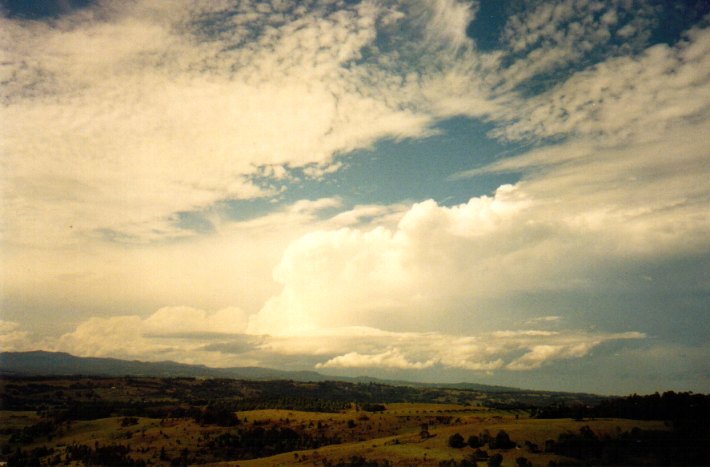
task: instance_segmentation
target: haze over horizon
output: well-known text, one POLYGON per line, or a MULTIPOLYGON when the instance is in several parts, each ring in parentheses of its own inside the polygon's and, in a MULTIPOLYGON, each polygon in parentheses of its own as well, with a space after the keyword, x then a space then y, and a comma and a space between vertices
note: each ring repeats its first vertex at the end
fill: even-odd
POLYGON ((50 350, 79 355, 226 366, 253 366, 431 382, 471 382, 529 388, 618 394, 672 390, 708 391, 710 380, 710 11, 707 1, 612 0, 506 1, 194 1, 0 0, 1 101, 0 351, 50 350))

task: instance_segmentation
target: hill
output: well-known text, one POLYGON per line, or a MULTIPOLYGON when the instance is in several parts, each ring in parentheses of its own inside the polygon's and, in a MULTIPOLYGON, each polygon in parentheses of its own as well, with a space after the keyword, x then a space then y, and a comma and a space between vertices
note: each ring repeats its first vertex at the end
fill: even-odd
POLYGON ((88 376, 140 376, 173 377, 224 378, 255 380, 288 380, 309 382, 330 381, 343 381, 357 383, 373 383, 404 386, 427 387, 442 387, 487 392, 509 392, 520 390, 516 388, 473 383, 433 384, 381 379, 366 376, 352 377, 341 377, 323 374, 313 371, 289 371, 260 367, 238 367, 218 368, 202 365, 184 364, 171 361, 149 362, 134 360, 125 360, 113 358, 79 357, 64 352, 30 351, 28 352, 0 352, 0 375, 21 375, 30 376, 34 375, 53 376, 83 375, 88 376))
POLYGON ((215 378, 135 376, 25 376, 5 374, 0 380, 0 461, 12 465, 276 465, 425 465, 429 466, 498 465, 707 465, 707 396, 669 393, 602 401, 591 407, 572 394, 564 397, 528 391, 484 393, 469 390, 343 382, 301 382, 290 380, 245 380, 215 378), (547 405, 539 409, 500 408, 501 404, 511 405, 517 397, 521 406, 534 399, 547 405))
POLYGON ((133 360, 132 361, 112 358, 78 357, 64 352, 31 351, 29 352, 0 352, 0 374, 13 375, 47 375, 125 376, 188 377, 226 378, 243 379, 287 379, 301 381, 320 381, 333 379, 315 372, 303 371, 286 371, 257 367, 214 368, 203 365, 184 364, 171 361, 149 362, 133 360))

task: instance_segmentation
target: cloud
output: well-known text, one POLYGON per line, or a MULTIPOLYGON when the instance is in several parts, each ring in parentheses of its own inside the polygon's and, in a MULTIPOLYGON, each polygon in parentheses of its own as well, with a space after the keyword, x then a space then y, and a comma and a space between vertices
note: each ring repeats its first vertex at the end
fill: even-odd
POLYGON ((0 145, 8 169, 3 178, 4 240, 16 244, 49 246, 94 241, 141 243, 196 235, 178 223, 180 213, 206 210, 225 200, 275 196, 279 188, 254 183, 256 175, 283 182, 286 167, 303 169, 313 177, 322 177, 342 167, 337 157, 385 138, 412 138, 430 135, 435 122, 459 114, 498 123, 492 135, 513 140, 573 136, 592 138, 594 147, 657 139, 667 130, 708 117, 702 96, 707 95, 707 29, 692 28, 680 43, 643 49, 656 9, 643 2, 631 9, 626 2, 566 2, 528 6, 510 17, 501 35, 500 50, 480 53, 465 32, 477 12, 476 3, 443 1, 395 3, 386 8, 367 1, 335 9, 316 2, 308 8, 276 2, 253 5, 192 4, 167 7, 148 1, 118 6, 105 1, 46 22, 3 18, 4 43, 3 132, 0 145), (539 76, 559 71, 552 85, 531 93, 539 76), (630 28, 638 32, 619 43, 610 37, 630 28), (571 66, 581 61, 592 66, 571 66))
POLYGON ((497 133, 512 139, 570 136, 594 138, 595 145, 610 146, 636 141, 659 141, 668 130, 700 121, 707 121, 708 113, 704 98, 710 91, 710 61, 707 57, 710 49, 710 30, 695 28, 687 32, 683 40, 672 46, 659 44, 641 51, 637 55, 616 57, 575 73, 569 78, 549 90, 522 103, 522 113, 518 107, 510 117, 513 123, 500 128, 497 133))
POLYGON ((556 360, 581 358, 589 354, 591 350, 599 345, 605 340, 632 339, 640 339, 645 338, 644 334, 636 332, 629 332, 627 333, 620 333, 603 337, 591 335, 586 339, 570 339, 563 343, 548 344, 544 343, 531 345, 525 354, 506 365, 506 369, 519 371, 526 370, 532 370, 556 360))
POLYGON ((206 214, 214 233, 180 241, 153 245, 90 245, 80 249, 68 248, 54 249, 2 248, 3 266, 0 270, 3 286, 4 309, 2 315, 35 329, 42 328, 47 319, 46 310, 53 310, 57 323, 47 328, 49 332, 66 332, 91 316, 105 317, 111 314, 126 314, 126 309, 144 318, 166 304, 185 303, 202 310, 214 310, 236 306, 248 313, 257 312, 268 298, 278 293, 280 287, 272 280, 272 271, 290 242, 314 229, 328 229, 353 226, 366 227, 374 222, 379 225, 395 225, 404 205, 356 207, 350 210, 337 197, 313 200, 302 200, 288 204, 265 215, 234 221, 217 209, 206 214), (32 290, 43 290, 40 295, 32 290))
POLYGON ((0 351, 19 351, 34 350, 33 345, 28 332, 20 330, 20 324, 12 321, 0 320, 0 351))
POLYGON ((106 318, 93 317, 79 324, 74 330, 59 337, 52 345, 53 349, 83 356, 111 357, 151 360, 163 360, 170 359, 185 363, 205 363, 213 365, 224 366, 234 361, 250 364, 254 361, 246 357, 229 358, 236 354, 233 346, 238 343, 244 353, 248 352, 244 337, 241 333, 247 323, 244 312, 236 308, 230 308, 209 312, 184 306, 161 308, 146 318, 127 315, 113 316, 106 318))
POLYGON ((555 323, 559 322, 562 318, 559 316, 551 315, 547 315, 549 316, 544 316, 533 318, 527 321, 526 320, 526 324, 547 323, 555 323))
MULTIPOLYGON (((456 206, 444 207, 431 200, 413 205, 394 227, 349 227, 311 232, 291 243, 274 271, 274 279, 283 286, 281 293, 269 299, 259 313, 250 317, 249 332, 283 335, 325 327, 364 325, 388 329, 405 328, 411 323, 438 331, 469 316, 482 318, 477 310, 489 299, 498 299, 518 293, 550 293, 578 290, 589 292, 607 287, 638 288, 637 271, 663 257, 681 257, 710 249, 706 234, 710 229, 705 211, 703 183, 685 187, 681 179, 703 177, 702 171, 686 175, 673 173, 646 181, 623 181, 635 170, 615 171, 616 165, 650 159, 616 151, 606 160, 585 166, 585 171, 562 168, 539 179, 534 178, 498 189, 493 197, 481 196, 456 206), (663 197, 656 194, 659 188, 666 187, 663 197), (615 191, 613 183, 625 184, 615 191), (673 186, 681 190, 674 195, 673 186)), ((702 149, 697 140, 688 140, 692 150, 702 149)), ((682 143, 670 140, 667 147, 682 143)))
POLYGON ((168 307, 160 309, 144 320, 147 332, 152 332, 156 334, 165 333, 169 334, 176 333, 239 333, 244 331, 246 324, 246 314, 240 309, 234 307, 219 310, 211 314, 204 311, 188 307, 168 307))
POLYGON ((503 89, 508 90, 531 83, 542 89, 549 87, 546 82, 560 81, 560 73, 564 76, 572 65, 582 60, 593 63, 599 60, 622 53, 633 53, 643 46, 648 38, 650 30, 654 23, 655 9, 649 2, 643 1, 632 4, 622 1, 604 2, 567 0, 554 3, 538 2, 509 17, 501 35, 502 47, 500 82, 503 89), (620 31, 624 31, 624 40, 621 44, 610 39, 620 31))
POLYGON ((637 332, 623 333, 593 333, 568 330, 561 332, 527 330, 523 331, 501 331, 467 337, 456 336, 434 333, 391 334, 389 340, 397 343, 389 347, 383 338, 380 342, 380 346, 377 352, 367 354, 356 351, 337 356, 317 365, 317 368, 376 368, 423 369, 435 366, 464 369, 469 371, 488 372, 503 368, 516 371, 533 370, 560 360, 577 359, 585 357, 595 348, 605 342, 632 339, 642 339, 646 336, 637 332))
POLYGON ((316 368, 328 368, 332 367, 341 368, 373 368, 420 369, 429 368, 434 365, 434 361, 420 362, 409 362, 397 349, 389 349, 379 354, 369 355, 363 355, 356 352, 351 352, 331 359, 324 363, 316 365, 316 368))
POLYGON ((367 2, 334 10, 316 3, 310 8, 263 2, 260 7, 188 3, 170 8, 149 2, 136 2, 118 7, 106 1, 47 22, 2 18, 6 59, 0 149, 8 161, 3 181, 4 242, 45 246, 92 241, 141 243, 196 235, 178 223, 180 213, 207 210, 220 201, 277 195, 278 187, 254 183, 256 175, 283 182, 286 167, 303 169, 313 177, 322 177, 341 167, 337 156, 386 138, 410 138, 430 135, 437 120, 461 114, 502 123, 493 134, 510 139, 550 137, 571 134, 603 137, 607 144, 637 134, 653 135, 680 120, 698 119, 706 107, 696 96, 706 94, 706 30, 694 29, 677 46, 657 46, 637 55, 602 60, 642 48, 613 46, 608 36, 616 29, 637 20, 636 30, 647 30, 653 9, 644 4, 632 14, 624 3, 571 2, 527 8, 510 18, 501 38, 506 46, 492 53, 479 53, 465 31, 477 11, 475 4, 445 0, 396 4, 386 8, 367 2), (499 83, 529 84, 535 75, 574 62, 592 50, 599 51, 596 64, 537 96, 527 97, 499 83))
MULTIPOLYGON (((490 235, 507 238, 501 231, 514 230, 513 221, 529 202, 514 187, 506 185, 498 190, 495 197, 475 198, 466 204, 449 208, 441 207, 432 201, 416 204, 404 213, 394 230, 380 226, 368 230, 346 227, 335 230, 323 230, 309 233, 290 244, 274 271, 274 279, 285 286, 282 293, 268 301, 259 313, 251 318, 249 329, 253 332, 280 334, 324 326, 338 326, 378 324, 389 313, 404 314, 420 319, 424 313, 431 314, 430 306, 440 300, 439 305, 473 292, 470 285, 481 281, 476 275, 491 248, 485 244, 490 235), (471 259, 480 254, 475 263, 471 259)), ((478 290, 485 295, 487 286, 496 280, 492 279, 478 290)))
POLYGON ((371 70, 354 65, 362 48, 375 40, 375 21, 380 11, 366 4, 333 12, 320 11, 313 16, 295 7, 276 14, 255 10, 230 12, 205 4, 164 7, 147 2, 137 2, 119 9, 107 2, 46 23, 3 19, 6 82, 2 106, 3 134, 1 151, 8 158, 3 187, 4 211, 10 221, 5 226, 5 239, 14 243, 52 245, 99 237, 116 241, 145 242, 190 235, 174 223, 176 213, 206 208, 221 200, 261 197, 274 194, 249 182, 261 166, 320 167, 313 175, 325 173, 337 154, 368 146, 383 137, 404 138, 426 134, 431 118, 404 108, 399 102, 380 99, 383 90, 371 84, 371 70), (211 30, 222 21, 228 32, 214 36, 211 30))
MULTIPOLYGON (((593 349, 607 342, 644 339, 645 335, 637 332, 609 333, 572 330, 550 331, 530 329, 459 335, 434 332, 398 332, 360 326, 321 328, 312 332, 275 336, 239 332, 247 324, 242 313, 234 308, 209 313, 184 306, 160 309, 145 319, 134 316, 115 316, 108 318, 91 318, 78 325, 75 330, 43 345, 47 348, 83 356, 107 356, 145 360, 173 360, 186 363, 205 363, 215 366, 278 366, 282 361, 307 362, 306 368, 327 369, 357 369, 422 370, 436 368, 461 369, 477 372, 490 372, 504 369, 518 371, 533 370, 560 360, 579 359, 588 356, 593 349)), ((10 323, 6 328, 16 333, 17 326, 10 323)))

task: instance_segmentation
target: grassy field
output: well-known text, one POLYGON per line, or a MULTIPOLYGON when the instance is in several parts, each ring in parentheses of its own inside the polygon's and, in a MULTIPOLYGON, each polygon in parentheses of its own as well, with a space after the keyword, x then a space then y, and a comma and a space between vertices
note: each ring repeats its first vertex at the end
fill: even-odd
MULTIPOLYGON (((358 457, 383 464, 400 465, 440 465, 441 461, 455 460, 460 461, 470 456, 475 451, 472 447, 453 448, 448 445, 449 436, 459 432, 465 439, 472 435, 478 435, 486 430, 494 436, 499 430, 505 430, 519 447, 504 450, 483 448, 491 455, 499 453, 503 456, 503 466, 516 465, 516 458, 525 457, 534 465, 546 466, 552 461, 559 463, 574 463, 574 459, 543 452, 535 452, 525 445, 525 440, 537 445, 543 451, 546 440, 553 439, 566 432, 576 433, 585 425, 600 435, 613 435, 636 427, 645 430, 667 430, 663 422, 613 419, 575 421, 570 419, 548 420, 531 419, 519 411, 495 411, 482 408, 428 404, 404 404, 389 404, 386 412, 370 416, 363 429, 351 429, 347 441, 337 445, 326 446, 313 450, 291 452, 249 461, 227 462, 215 464, 224 466, 231 465, 250 466, 299 464, 310 465, 347 463, 358 457), (426 422, 430 437, 424 439, 421 435, 421 427, 426 422)), ((348 429, 342 422, 352 418, 353 413, 343 413, 332 419, 346 434, 348 429)), ((311 420, 312 414, 305 413, 296 415, 301 421, 311 420)))
MULTIPOLYGON (((280 454, 265 458, 227 462, 209 461, 209 441, 231 429, 199 424, 189 419, 155 419, 138 417, 134 425, 124 426, 124 417, 112 417, 94 420, 74 421, 63 425, 51 436, 38 438, 22 447, 27 450, 44 447, 53 450, 54 456, 61 462, 68 445, 104 446, 120 444, 129 446, 132 459, 159 465, 182 456, 189 460, 199 454, 206 465, 239 465, 246 466, 294 464, 323 465, 352 462, 357 457, 384 464, 399 465, 439 465, 441 461, 453 460, 460 461, 473 454, 472 447, 453 448, 448 445, 449 436, 460 433, 464 439, 488 431, 492 436, 504 429, 518 446, 507 450, 487 449, 489 455, 503 454, 503 465, 515 465, 516 458, 525 457, 534 465, 546 466, 550 461, 561 462, 573 461, 557 455, 543 452, 546 439, 555 439, 563 432, 578 432, 582 426, 587 426, 600 436, 611 435, 637 427, 643 429, 665 429, 663 422, 610 419, 575 421, 570 419, 548 420, 531 419, 522 411, 499 411, 473 406, 434 404, 397 403, 388 405, 384 412, 368 413, 353 408, 339 413, 320 413, 270 409, 239 412, 240 426, 287 427, 299 432, 316 433, 341 440, 338 444, 280 454), (538 445, 540 452, 534 452, 531 445, 538 445), (424 427, 429 436, 421 436, 424 427)), ((35 412, 0 411, 2 427, 24 428, 41 419, 35 412)), ((8 442, 6 434, 2 442, 8 442)))
MULTIPOLYGON (((516 393, 488 395, 479 391, 435 389, 344 383, 253 382, 186 378, 73 378, 11 378, 0 382, 0 450, 0 461, 8 461, 10 465, 291 465, 453 465, 470 465, 475 456, 478 465, 488 465, 488 457, 502 456, 502 465, 539 465, 580 463, 659 464, 659 460, 680 459, 679 464, 692 465, 699 458, 708 433, 699 425, 675 425, 644 416, 626 418, 586 417, 539 418, 539 407, 510 408, 516 393), (469 437, 478 437, 480 445, 468 446, 469 437), (449 440, 454 434, 460 435, 458 447, 449 440), (498 441, 499 432, 505 433, 505 444, 498 441)), ((683 412, 686 420, 705 421, 706 399, 683 395, 664 398, 628 399, 621 408, 665 407, 676 400, 675 412, 683 412)), ((569 407, 580 407, 577 395, 569 395, 569 407)), ((538 395, 530 392, 520 394, 526 403, 538 395)), ((540 398, 564 397, 542 393, 540 398)), ((550 406, 559 411, 565 404, 550 406)))

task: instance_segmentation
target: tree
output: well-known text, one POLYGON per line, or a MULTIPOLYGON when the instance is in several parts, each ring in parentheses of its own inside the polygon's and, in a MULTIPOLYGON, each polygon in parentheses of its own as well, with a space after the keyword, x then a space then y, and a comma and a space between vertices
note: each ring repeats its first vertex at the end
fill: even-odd
POLYGON ((448 445, 453 448, 461 448, 465 447, 466 443, 465 445, 464 439, 462 435, 458 433, 454 433, 456 434, 451 435, 448 440, 448 445))
POLYGON ((479 437, 475 435, 471 435, 468 439, 468 445, 472 448, 479 448, 479 447, 483 446, 483 444, 479 438, 479 437))
POLYGON ((512 448, 516 446, 515 442, 511 441, 509 435, 504 430, 500 430, 497 434, 495 438, 491 438, 489 441, 489 447, 492 449, 508 449, 512 448))
POLYGON ((488 465, 491 466, 499 466, 501 465, 503 460, 503 456, 499 453, 492 456, 488 459, 488 465))

